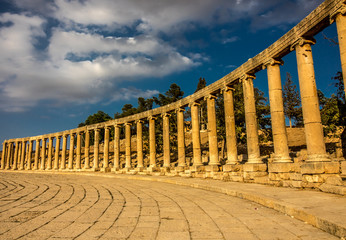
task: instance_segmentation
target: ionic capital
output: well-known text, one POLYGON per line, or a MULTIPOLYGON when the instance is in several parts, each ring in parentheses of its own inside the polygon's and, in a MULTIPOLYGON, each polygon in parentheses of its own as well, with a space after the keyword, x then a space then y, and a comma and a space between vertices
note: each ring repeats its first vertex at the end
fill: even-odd
POLYGON ((204 97, 204 100, 208 100, 208 99, 212 100, 217 99, 217 96, 214 94, 209 94, 209 95, 204 97))
POLYGON ((252 79, 251 80, 257 79, 256 78, 256 76, 248 73, 246 73, 242 75, 239 80, 241 82, 248 80, 252 79))
POLYGON ((332 24, 335 20, 337 16, 338 15, 340 14, 344 16, 346 15, 346 1, 344 1, 341 6, 332 13, 330 15, 330 24, 332 24))
POLYGON ((224 94, 225 92, 234 91, 235 89, 229 86, 225 86, 225 87, 221 89, 221 93, 224 94))
POLYGON ((186 110, 184 108, 180 107, 175 110, 176 114, 178 112, 184 112, 186 110))
POLYGON ((55 136, 55 138, 60 140, 62 137, 62 135, 59 135, 55 136))
POLYGON ((294 51, 297 45, 302 46, 306 44, 313 45, 317 42, 316 41, 313 37, 309 38, 300 37, 297 41, 292 44, 290 48, 290 51, 294 51))
POLYGON ((156 120, 158 118, 155 116, 150 116, 146 119, 151 120, 156 120))
POLYGON ((128 122, 124 123, 124 126, 128 126, 126 125, 132 126, 132 123, 128 122))
POLYGON ((99 128, 95 128, 94 131, 95 132, 100 132, 100 129, 99 128))
POLYGON ((164 113, 163 114, 162 112, 161 117, 170 117, 172 115, 170 113, 166 112, 164 113))
POLYGON ((266 69, 268 66, 268 65, 272 66, 277 65, 283 65, 284 63, 285 62, 280 59, 271 58, 271 59, 266 62, 262 65, 262 69, 266 69))
POLYGON ((134 122, 137 124, 143 124, 145 122, 141 119, 137 120, 134 122))

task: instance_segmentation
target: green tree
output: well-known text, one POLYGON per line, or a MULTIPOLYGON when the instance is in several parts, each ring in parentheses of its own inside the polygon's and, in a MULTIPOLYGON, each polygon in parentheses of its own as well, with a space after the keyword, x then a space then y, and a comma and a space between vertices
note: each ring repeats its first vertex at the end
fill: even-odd
POLYGON ((175 102, 183 98, 184 92, 180 90, 182 89, 176 84, 175 83, 171 84, 169 90, 166 91, 165 94, 159 94, 158 99, 157 97, 153 97, 155 104, 162 106, 175 102))
POLYGON ((293 82, 290 73, 286 73, 286 79, 285 83, 283 87, 283 91, 284 111, 286 116, 289 120, 289 124, 291 128, 292 126, 292 120, 295 120, 297 126, 297 122, 299 124, 302 120, 302 114, 300 97, 296 86, 293 82))

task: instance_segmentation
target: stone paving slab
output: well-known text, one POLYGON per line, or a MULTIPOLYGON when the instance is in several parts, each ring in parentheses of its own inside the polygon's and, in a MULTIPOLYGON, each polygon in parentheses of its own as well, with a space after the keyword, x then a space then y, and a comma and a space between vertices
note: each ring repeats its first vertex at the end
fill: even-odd
POLYGON ((177 177, 159 177, 97 173, 41 172, 17 172, 5 171, 0 173, 0 182, 3 187, 0 188, 0 239, 338 239, 334 236, 313 226, 296 219, 299 212, 304 218, 308 213, 316 219, 328 219, 328 224, 334 225, 330 229, 335 230, 335 223, 339 224, 336 233, 340 233, 345 223, 345 199, 339 196, 316 192, 298 191, 291 189, 266 187, 266 186, 177 177), (334 223, 327 217, 329 209, 332 215, 339 211, 334 223), (283 214, 270 208, 277 209, 282 212, 293 209, 293 215, 283 214), (334 205, 324 205, 320 213, 319 204, 330 203, 334 199, 334 205))

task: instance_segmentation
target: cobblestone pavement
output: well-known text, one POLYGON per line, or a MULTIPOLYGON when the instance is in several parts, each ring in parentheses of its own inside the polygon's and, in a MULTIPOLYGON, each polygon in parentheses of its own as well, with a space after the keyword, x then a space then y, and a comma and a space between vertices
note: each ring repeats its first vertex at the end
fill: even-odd
POLYGON ((218 193, 187 187, 157 182, 88 176, 81 174, 29 174, 6 172, 0 172, 0 239, 337 239, 337 238, 305 223, 252 202, 218 193))

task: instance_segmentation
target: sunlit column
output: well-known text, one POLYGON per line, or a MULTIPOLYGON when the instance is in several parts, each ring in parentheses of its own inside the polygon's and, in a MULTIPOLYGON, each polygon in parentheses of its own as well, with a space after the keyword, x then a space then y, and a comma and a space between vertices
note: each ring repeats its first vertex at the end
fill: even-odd
POLYGON ((110 127, 107 126, 103 129, 105 129, 104 138, 104 147, 103 164, 103 171, 109 171, 109 139, 110 127))
POLYGON ((78 132, 77 133, 77 137, 76 152, 76 169, 80 170, 81 168, 81 138, 82 132, 80 131, 78 132))
POLYGON ((55 138, 50 136, 48 139, 48 147, 47 166, 46 170, 51 170, 52 168, 52 156, 53 140, 55 138))
POLYGON ((267 64, 266 64, 268 80, 269 95, 270 103, 271 118, 273 138, 274 148, 274 162, 291 162, 291 159, 289 155, 288 142, 286 128, 283 102, 282 91, 281 79, 280 72, 280 67, 283 63, 282 61, 278 61, 273 59, 267 64))
POLYGON ((309 40, 302 38, 291 48, 295 48, 296 52, 299 81, 299 82, 304 124, 307 147, 308 157, 307 161, 328 161, 330 160, 327 155, 324 140, 323 130, 320 113, 314 69, 311 45, 315 43, 315 40, 309 40))
POLYGON ((257 116, 256 117, 255 99, 253 81, 256 77, 252 75, 246 74, 241 78, 243 88, 244 100, 245 117, 246 123, 247 147, 248 155, 248 163, 262 163, 262 159, 260 157, 260 152, 258 135, 257 116))
POLYGON ((43 137, 42 139, 41 150, 41 165, 40 169, 43 170, 45 170, 46 153, 46 146, 47 138, 43 137))
POLYGON ((177 118, 177 125, 178 151, 178 167, 186 167, 185 154, 185 142, 184 123, 184 113, 185 109, 181 108, 180 108, 176 110, 177 118))
POLYGON ((227 160, 226 164, 234 164, 238 163, 237 142, 236 134, 235 121, 234 108, 233 89, 229 87, 225 87, 223 90, 224 101, 225 121, 226 144, 227 154, 227 160))
POLYGON ((7 156, 6 169, 7 170, 9 170, 11 165, 12 157, 13 146, 13 142, 10 142, 8 146, 7 156))
POLYGON ((70 142, 69 153, 68 168, 69 170, 73 170, 73 166, 74 152, 74 147, 75 133, 70 133, 70 142))
POLYGON ((19 171, 20 170, 24 170, 24 164, 25 158, 26 154, 25 156, 26 148, 26 142, 28 141, 24 140, 22 142, 21 158, 19 171))
POLYGON ((331 19, 332 23, 335 19, 336 23, 337 30, 338 36, 338 40, 340 52, 341 64, 343 76, 344 86, 344 90, 346 94, 346 15, 346 1, 341 8, 331 16, 331 19))
POLYGON ((156 167, 156 146, 155 129, 155 123, 156 117, 152 116, 148 118, 149 122, 149 141, 150 159, 150 167, 156 167))
POLYGON ((17 170, 18 154, 19 146, 19 142, 17 139, 15 142, 15 148, 13 161, 12 170, 17 170))
POLYGON ((22 140, 20 140, 22 139, 18 140, 18 149, 17 164, 17 169, 20 169, 20 165, 22 153, 22 140))
POLYGON ((93 170, 95 171, 99 171, 99 137, 100 129, 94 129, 95 136, 94 139, 94 161, 93 170))
POLYGON ((62 152, 61 157, 61 163, 60 168, 61 170, 65 170, 66 168, 66 156, 67 140, 67 136, 68 138, 67 134, 63 134, 62 152))
POLYGON ((142 168, 144 167, 143 162, 143 143, 142 130, 143 126, 142 128, 143 121, 142 120, 138 120, 136 123, 137 127, 136 126, 137 136, 137 168, 142 168))
POLYGON ((199 112, 199 108, 200 104, 196 102, 194 102, 190 104, 191 112, 192 132, 193 155, 193 166, 199 166, 203 165, 202 163, 201 152, 201 148, 200 131, 199 112))
POLYGON ((128 169, 131 168, 131 123, 125 123, 125 159, 126 165, 124 166, 128 169))
POLYGON ((88 130, 86 130, 85 135, 85 162, 84 169, 90 169, 90 160, 89 156, 90 146, 90 131, 88 130))
POLYGON ((115 171, 119 170, 120 164, 120 126, 116 124, 115 126, 114 124, 114 167, 115 171))
POLYGON ((29 140, 29 144, 27 158, 27 170, 31 170, 31 166, 32 154, 33 140, 29 140))
POLYGON ((34 166, 33 170, 38 170, 39 153, 40 151, 39 152, 40 146, 40 139, 36 139, 35 150, 34 166))
POLYGON ((2 145, 3 145, 2 151, 1 166, 1 170, 4 170, 5 168, 5 159, 6 153, 5 155, 7 146, 7 144, 5 140, 2 145))
POLYGON ((54 170, 58 170, 59 168, 59 160, 60 150, 60 146, 61 136, 56 136, 55 139, 56 139, 55 148, 54 166, 54 170))
POLYGON ((163 167, 170 167, 170 143, 169 124, 169 120, 170 114, 168 113, 164 113, 163 115, 162 113, 163 123, 163 154, 164 162, 163 167))
POLYGON ((209 150, 209 159, 210 157, 209 165, 218 165, 220 164, 219 159, 218 145, 217 136, 216 115, 215 108, 215 102, 216 96, 211 94, 210 95, 206 97, 207 101, 207 105, 208 123, 208 130, 209 150))

